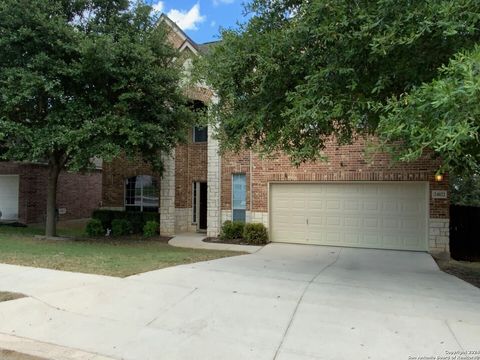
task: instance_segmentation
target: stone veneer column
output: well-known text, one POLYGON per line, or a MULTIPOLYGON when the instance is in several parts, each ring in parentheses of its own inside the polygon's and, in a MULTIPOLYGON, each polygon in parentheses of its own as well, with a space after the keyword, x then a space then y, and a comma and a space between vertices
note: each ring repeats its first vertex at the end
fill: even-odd
POLYGON ((449 219, 441 219, 429 218, 429 251, 432 255, 444 257, 450 257, 449 238, 449 219))
POLYGON ((221 197, 221 158, 219 152, 219 144, 218 140, 214 138, 215 134, 215 130, 212 126, 208 126, 208 168, 207 183, 208 187, 207 194, 207 236, 215 237, 219 235, 221 224, 221 205, 220 201, 221 197))
POLYGON ((170 236, 175 234, 175 150, 173 150, 171 154, 166 154, 162 155, 162 158, 164 166, 164 171, 160 183, 160 234, 166 236, 170 236))

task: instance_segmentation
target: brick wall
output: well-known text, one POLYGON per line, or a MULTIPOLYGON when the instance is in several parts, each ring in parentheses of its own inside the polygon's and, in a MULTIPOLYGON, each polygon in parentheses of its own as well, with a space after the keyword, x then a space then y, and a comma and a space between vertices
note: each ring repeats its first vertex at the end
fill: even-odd
MULTIPOLYGON (((207 182, 207 143, 194 143, 190 140, 188 144, 178 144, 175 150, 174 168, 175 178, 175 208, 180 208, 184 209, 192 207, 192 183, 196 181, 203 182, 207 182)), ((106 208, 124 208, 124 193, 125 181, 128 177, 140 175, 148 175, 156 177, 160 181, 161 176, 153 171, 149 165, 139 159, 131 161, 122 156, 108 163, 104 163, 103 175, 102 206, 106 208)), ((192 139, 192 132, 189 131, 188 139, 192 139)))
MULTIPOLYGON (((247 210, 258 212, 267 212, 268 206, 268 183, 274 181, 380 181, 428 181, 430 185, 430 190, 448 190, 448 176, 445 176, 442 182, 435 182, 434 175, 440 164, 440 160, 432 160, 429 156, 411 163, 392 163, 388 155, 384 154, 378 154, 368 157, 364 155, 365 140, 358 140, 354 144, 345 146, 337 146, 332 140, 328 145, 324 153, 328 158, 328 162, 305 163, 298 167, 292 165, 288 157, 281 155, 271 159, 263 159, 256 155, 252 155, 252 177, 253 203, 250 207, 250 176, 249 151, 241 154, 225 154, 222 158, 222 198, 221 202, 222 210, 231 210, 231 173, 236 172, 244 172, 247 176, 247 210)), ((430 199, 430 218, 449 218, 449 200, 430 199)))
MULTIPOLYGON (((102 191, 102 174, 100 170, 96 170, 89 173, 73 173, 63 171, 59 176, 57 196, 57 204, 58 208, 66 208, 66 214, 60 215, 60 219, 66 220, 73 219, 86 218, 90 216, 93 209, 97 208, 100 204, 102 191)), ((46 203, 47 193, 48 171, 47 167, 43 165, 31 164, 22 164, 10 162, 2 162, 0 165, 0 174, 19 175, 19 221, 26 223, 30 223, 43 222, 46 214, 46 203)))
MULTIPOLYGON (((192 208, 192 183, 197 181, 200 182, 207 182, 207 161, 208 156, 207 151, 207 142, 203 143, 194 143, 190 142, 191 143, 178 145, 175 150, 176 155, 175 162, 175 208, 192 208)), ((189 139, 192 139, 192 134, 190 130, 189 135, 189 139)))
MULTIPOLYGON (((251 193, 250 184, 250 151, 245 151, 237 154, 229 153, 222 156, 221 161, 222 162, 221 169, 221 196, 222 210, 231 210, 232 192, 232 174, 243 173, 246 175, 247 189, 247 209, 251 209, 250 204, 251 193)), ((253 193, 254 199, 258 194, 253 193)))
POLYGON ((160 176, 152 170, 151 166, 140 159, 132 160, 128 160, 125 156, 121 156, 108 163, 104 161, 103 168, 102 195, 102 207, 111 208, 124 208, 125 184, 125 180, 129 177, 141 175, 149 175, 157 178, 158 182, 160 180, 160 176))

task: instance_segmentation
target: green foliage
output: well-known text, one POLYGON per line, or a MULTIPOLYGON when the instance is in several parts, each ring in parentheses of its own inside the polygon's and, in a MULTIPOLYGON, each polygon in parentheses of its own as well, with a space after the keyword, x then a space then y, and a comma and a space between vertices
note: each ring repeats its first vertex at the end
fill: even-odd
POLYGON ((112 235, 115 236, 129 235, 132 232, 132 228, 131 224, 128 220, 124 219, 116 219, 112 221, 112 235))
POLYGON ((476 173, 472 175, 450 175, 449 181, 450 187, 450 200, 451 204, 457 205, 474 206, 480 207, 480 175, 476 173))
POLYGON ((228 220, 224 222, 222 226, 220 235, 220 239, 225 240, 231 240, 242 239, 245 225, 245 223, 240 221, 230 221, 228 220))
POLYGON ((268 233, 266 227, 261 223, 246 223, 245 226, 243 235, 244 239, 248 244, 255 245, 263 245, 269 243, 268 233))
POLYGON ((480 46, 476 46, 472 51, 458 53, 447 65, 440 68, 438 78, 413 90, 407 95, 391 99, 386 108, 387 113, 382 118, 379 128, 379 133, 384 143, 400 160, 409 161, 414 160, 431 150, 441 157, 444 162, 443 171, 453 171, 457 173, 474 173, 479 170, 480 154, 480 46), (396 142, 401 145, 394 148, 387 146, 396 142))
POLYGON ((86 235, 94 237, 101 236, 105 234, 105 230, 102 225, 101 221, 97 219, 92 219, 87 223, 85 231, 86 231, 86 235))
POLYGON ((54 219, 56 183, 60 169, 79 170, 93 168, 92 158, 101 158, 107 161, 122 153, 132 158, 138 154, 158 171, 162 170, 160 152, 168 152, 186 137, 186 131, 193 121, 180 85, 181 70, 177 52, 168 43, 165 30, 150 13, 151 7, 142 2, 101 0, 97 1, 73 0, 1 0, 0 5, 0 159, 18 161, 47 162, 50 169, 47 219, 47 232, 54 236, 55 224, 54 219))
POLYGON ((167 43, 165 33, 150 14, 150 8, 141 2, 131 8, 128 1, 112 1, 54 0, 50 1, 38 0, 4 0, 0 6, 0 130, 1 155, 4 159, 26 161, 50 160, 74 170, 91 167, 91 158, 95 156, 109 159, 123 151, 130 155, 138 153, 158 166, 158 151, 170 151, 184 135, 189 116, 185 100, 178 85, 181 74, 172 61, 178 54, 167 43))
POLYGON ((332 134, 341 144, 350 141, 354 133, 370 133, 375 131, 389 99, 410 91, 416 86, 432 81, 438 74, 437 69, 448 62, 453 55, 464 49, 470 49, 480 40, 480 0, 426 0, 422 1, 400 0, 369 1, 365 0, 332 0, 314 1, 292 0, 253 0, 247 9, 252 15, 247 23, 238 30, 223 30, 222 35, 223 41, 212 48, 210 52, 197 63, 198 75, 216 90, 220 101, 213 110, 219 118, 220 137, 223 149, 238 149, 244 147, 270 154, 276 151, 284 151, 296 161, 320 158, 326 141, 332 134))
POLYGON ((146 237, 151 237, 156 236, 159 232, 159 223, 156 221, 147 221, 144 227, 143 228, 143 235, 146 237))
POLYGON ((102 225, 105 229, 112 229, 112 221, 116 219, 123 219, 128 220, 131 225, 133 234, 143 233, 143 229, 147 222, 152 221, 159 221, 159 213, 139 212, 108 210, 98 209, 93 211, 92 216, 93 219, 97 219, 101 221, 102 225))

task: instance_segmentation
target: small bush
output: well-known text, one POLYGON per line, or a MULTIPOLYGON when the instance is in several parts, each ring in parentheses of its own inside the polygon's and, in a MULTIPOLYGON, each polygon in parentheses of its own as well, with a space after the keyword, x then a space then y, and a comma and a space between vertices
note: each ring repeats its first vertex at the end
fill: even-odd
POLYGON ((269 242, 268 236, 268 232, 265 226, 261 223, 250 223, 245 225, 243 235, 244 240, 249 244, 254 245, 263 245, 269 242))
POLYGON ((130 222, 131 226, 131 231, 136 234, 139 234, 143 232, 143 228, 147 221, 159 221, 159 216, 158 212, 150 212, 128 211, 111 210, 101 209, 95 209, 92 214, 92 218, 97 219, 101 221, 104 229, 112 229, 112 222, 117 219, 124 219, 130 222))
POLYGON ((127 235, 131 233, 132 229, 131 225, 129 221, 124 219, 116 219, 112 221, 112 235, 116 236, 127 235))
POLYGON ((85 231, 86 231, 86 235, 95 237, 96 236, 101 236, 105 234, 105 231, 100 220, 96 219, 92 219, 87 223, 85 231))
POLYGON ((143 228, 143 235, 146 237, 152 237, 157 235, 158 233, 159 227, 159 223, 156 221, 147 221, 143 228))
POLYGON ((242 239, 243 237, 244 228, 245 224, 244 222, 236 221, 230 221, 228 220, 223 223, 221 231, 220 238, 223 240, 231 240, 242 239))

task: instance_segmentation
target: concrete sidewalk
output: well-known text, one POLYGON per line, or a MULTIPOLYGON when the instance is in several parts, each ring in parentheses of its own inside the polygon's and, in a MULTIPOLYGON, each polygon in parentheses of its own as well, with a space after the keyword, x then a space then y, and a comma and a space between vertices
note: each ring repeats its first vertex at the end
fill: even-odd
POLYGON ((206 242, 202 241, 206 238, 205 234, 197 233, 183 233, 177 235, 170 240, 168 244, 177 247, 200 249, 219 250, 236 251, 250 253, 254 253, 261 249, 263 246, 243 245, 227 244, 206 242))
POLYGON ((300 245, 270 244, 254 254, 238 256, 163 269, 133 276, 124 279, 6 265, 0 265, 0 290, 22 292, 31 297, 0 303, 0 333, 16 336, 115 359, 134 360, 184 359, 231 360, 249 359, 262 360, 375 359, 406 359, 410 356, 442 356, 447 351, 478 350, 480 335, 480 290, 439 270, 432 258, 427 253, 342 248, 300 245))

